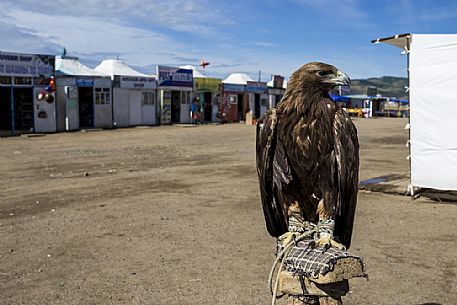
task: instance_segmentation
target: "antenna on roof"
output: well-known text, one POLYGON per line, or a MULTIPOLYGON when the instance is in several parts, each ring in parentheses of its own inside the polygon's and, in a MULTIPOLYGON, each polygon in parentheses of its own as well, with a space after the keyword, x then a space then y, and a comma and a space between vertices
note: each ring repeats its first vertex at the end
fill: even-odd
POLYGON ((258 81, 259 82, 261 82, 261 70, 259 70, 258 81))

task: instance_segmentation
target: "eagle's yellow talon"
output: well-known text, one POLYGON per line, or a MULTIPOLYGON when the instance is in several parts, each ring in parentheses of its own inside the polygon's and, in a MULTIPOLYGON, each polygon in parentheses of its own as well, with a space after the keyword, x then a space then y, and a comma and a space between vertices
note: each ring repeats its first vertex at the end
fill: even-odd
POLYGON ((337 242, 332 239, 330 242, 332 247, 336 248, 340 250, 345 251, 346 249, 346 247, 342 244, 337 242))
POLYGON ((290 243, 295 237, 295 234, 292 232, 289 231, 285 233, 278 238, 281 243, 283 247, 290 243))
POLYGON ((314 243, 316 247, 323 247, 327 249, 331 247, 333 247, 343 251, 347 248, 345 246, 340 243, 339 243, 334 240, 329 236, 322 236, 315 240, 315 243, 314 243))

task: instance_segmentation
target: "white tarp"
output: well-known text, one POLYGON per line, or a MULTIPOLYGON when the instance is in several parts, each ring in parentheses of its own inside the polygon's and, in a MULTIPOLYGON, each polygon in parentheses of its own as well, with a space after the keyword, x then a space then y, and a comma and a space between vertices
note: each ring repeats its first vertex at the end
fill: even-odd
POLYGON ((129 66, 124 62, 120 60, 110 59, 106 60, 103 60, 94 70, 102 74, 108 75, 112 77, 115 75, 132 76, 148 76, 145 74, 135 70, 129 66))
POLYGON ((63 58, 57 55, 55 61, 55 66, 56 74, 60 74, 78 76, 103 76, 103 74, 92 69, 80 63, 79 59, 76 57, 67 57, 63 58))
POLYGON ((222 83, 233 84, 247 85, 247 81, 254 81, 253 79, 246 74, 244 73, 231 73, 227 78, 222 81, 222 83))
POLYGON ((410 43, 409 67, 410 75, 410 116, 411 128, 410 132, 411 148, 411 182, 413 186, 418 187, 446 190, 457 190, 457 100, 455 90, 457 83, 457 34, 440 35, 434 34, 413 34, 410 43))

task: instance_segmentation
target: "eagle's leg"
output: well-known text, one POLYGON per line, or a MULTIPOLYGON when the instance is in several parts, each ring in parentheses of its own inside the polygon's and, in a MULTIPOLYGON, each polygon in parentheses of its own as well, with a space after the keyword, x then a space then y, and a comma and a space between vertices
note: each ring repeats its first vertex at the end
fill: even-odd
POLYGON ((326 248, 333 247, 341 250, 345 250, 345 246, 337 242, 333 239, 333 235, 335 223, 334 219, 326 212, 323 200, 318 203, 317 211, 319 218, 317 229, 318 231, 316 235, 315 242, 316 246, 322 246, 326 248))
POLYGON ((301 208, 298 202, 296 201, 290 205, 287 210, 288 220, 288 231, 279 237, 282 244, 284 246, 291 242, 297 235, 303 232, 303 217, 301 208))

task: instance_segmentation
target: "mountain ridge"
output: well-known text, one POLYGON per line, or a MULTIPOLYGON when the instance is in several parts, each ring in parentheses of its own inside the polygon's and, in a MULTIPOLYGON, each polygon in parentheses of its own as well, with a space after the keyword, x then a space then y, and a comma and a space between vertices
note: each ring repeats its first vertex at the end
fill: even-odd
POLYGON ((367 94, 370 87, 376 87, 376 93, 371 92, 367 95, 371 95, 380 94, 385 97, 395 97, 399 99, 408 99, 408 93, 404 90, 408 85, 408 79, 404 77, 384 76, 380 77, 372 77, 365 79, 357 79, 351 80, 350 94, 367 94))

